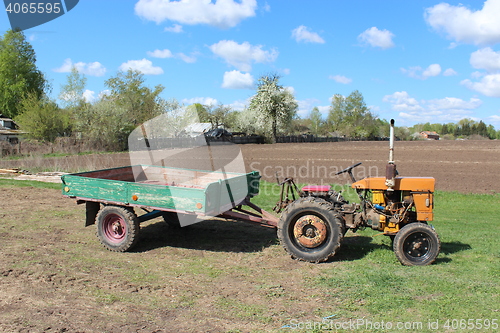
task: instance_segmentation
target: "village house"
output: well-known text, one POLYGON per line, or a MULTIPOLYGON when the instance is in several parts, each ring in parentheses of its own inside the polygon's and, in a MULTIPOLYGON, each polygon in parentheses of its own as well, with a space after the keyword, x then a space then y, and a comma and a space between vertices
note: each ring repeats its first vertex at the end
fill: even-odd
POLYGON ((439 134, 433 131, 422 131, 421 133, 420 131, 420 136, 425 139, 430 140, 439 140, 440 138, 439 134))
POLYGON ((1 114, 0 115, 0 142, 8 142, 12 144, 17 144, 19 141, 19 136, 25 133, 20 130, 19 129, 18 125, 11 119, 6 117, 1 114))

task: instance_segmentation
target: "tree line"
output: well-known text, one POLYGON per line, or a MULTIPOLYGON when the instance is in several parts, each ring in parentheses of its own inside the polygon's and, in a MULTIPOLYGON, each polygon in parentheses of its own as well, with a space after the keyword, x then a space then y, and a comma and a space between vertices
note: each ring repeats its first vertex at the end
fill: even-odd
MULTIPOLYGON (((0 40, 0 113, 15 120, 26 134, 28 138, 51 142, 60 137, 73 137, 92 142, 97 149, 108 150, 126 150, 128 136, 135 128, 148 120, 164 113, 172 112, 182 106, 175 99, 167 100, 161 96, 165 89, 162 85, 149 87, 143 74, 135 70, 119 71, 105 82, 106 92, 91 102, 85 99, 87 78, 74 67, 68 75, 58 94, 58 100, 50 97, 52 88, 43 74, 36 66, 36 53, 21 31, 8 30, 0 40)), ((381 119, 368 108, 361 93, 355 89, 348 97, 338 94, 334 95, 326 119, 316 106, 307 117, 301 118, 297 115, 298 104, 290 90, 281 85, 279 75, 272 73, 261 76, 248 106, 243 111, 236 111, 225 105, 208 105, 194 104, 187 107, 196 109, 200 122, 211 123, 213 128, 224 127, 233 131, 265 136, 269 142, 275 142, 278 135, 286 135, 307 133, 320 136, 339 136, 361 139, 371 139, 388 136, 389 124, 387 120, 381 119)), ((496 132, 493 126, 466 118, 455 124, 418 124, 411 128, 399 127, 395 131, 400 139, 412 139, 415 132, 430 130, 451 138, 477 135, 493 139, 500 137, 500 131, 496 132)))

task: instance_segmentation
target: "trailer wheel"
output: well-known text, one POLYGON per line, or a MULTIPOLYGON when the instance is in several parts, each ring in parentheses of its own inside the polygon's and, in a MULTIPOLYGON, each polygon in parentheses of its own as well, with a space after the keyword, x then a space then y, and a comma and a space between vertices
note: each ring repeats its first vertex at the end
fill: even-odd
POLYGON ((106 206, 100 210, 96 217, 97 231, 97 236, 102 244, 109 250, 117 252, 125 252, 134 246, 137 241, 140 227, 138 219, 134 212, 124 207, 114 206, 106 206))
POLYGON ((343 228, 341 219, 336 214, 332 205, 323 199, 311 197, 301 198, 288 205, 286 209, 281 216, 278 226, 278 237, 285 249, 293 258, 310 262, 322 262, 327 260, 334 255, 339 246, 343 236, 343 228))
POLYGON ((420 266, 432 264, 436 259, 440 251, 440 240, 438 235, 432 227, 423 223, 410 223, 402 228, 395 236, 393 244, 393 250, 400 263, 407 266, 420 266))

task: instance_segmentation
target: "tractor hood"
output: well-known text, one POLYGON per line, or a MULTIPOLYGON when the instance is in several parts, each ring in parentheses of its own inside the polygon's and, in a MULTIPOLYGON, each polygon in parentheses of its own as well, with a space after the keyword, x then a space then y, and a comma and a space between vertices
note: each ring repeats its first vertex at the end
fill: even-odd
MULTIPOLYGON (((435 188, 435 179, 431 177, 395 177, 395 183, 394 190, 398 190, 420 192, 434 192, 435 188)), ((385 184, 387 178, 381 177, 373 177, 360 180, 352 184, 352 189, 362 189, 383 190, 387 190, 388 188, 385 184)))

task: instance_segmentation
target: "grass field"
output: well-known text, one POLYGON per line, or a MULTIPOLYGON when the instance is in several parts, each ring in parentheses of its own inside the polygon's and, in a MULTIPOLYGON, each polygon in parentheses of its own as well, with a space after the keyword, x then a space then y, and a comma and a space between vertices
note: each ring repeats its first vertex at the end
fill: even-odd
MULTIPOLYGON (((160 221, 149 222, 142 227, 140 243, 134 252, 119 254, 106 251, 98 243, 92 228, 83 228, 84 212, 82 207, 59 197, 59 185, 1 179, 1 202, 16 201, 2 212, 0 266, 0 330, 8 332, 171 332, 297 332, 347 331, 366 332, 453 332, 498 331, 500 316, 500 247, 498 239, 500 232, 500 194, 490 195, 437 192, 434 225, 442 241, 442 250, 435 265, 421 267, 402 267, 392 252, 390 239, 370 230, 348 233, 338 254, 330 263, 312 264, 291 260, 278 243, 273 230, 245 224, 210 221, 173 232, 160 221)), ((263 182, 261 192, 253 201, 270 211, 277 198, 277 185, 263 182)))

